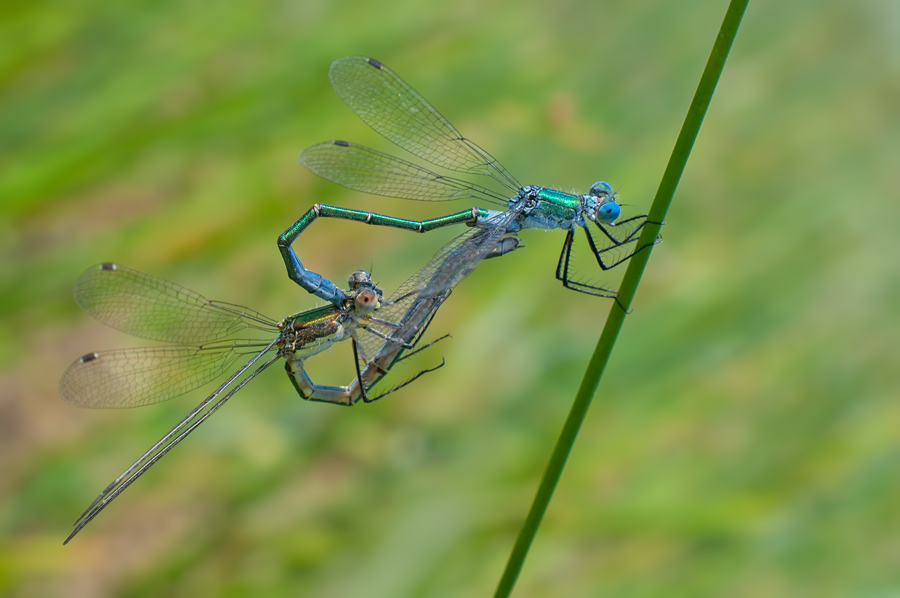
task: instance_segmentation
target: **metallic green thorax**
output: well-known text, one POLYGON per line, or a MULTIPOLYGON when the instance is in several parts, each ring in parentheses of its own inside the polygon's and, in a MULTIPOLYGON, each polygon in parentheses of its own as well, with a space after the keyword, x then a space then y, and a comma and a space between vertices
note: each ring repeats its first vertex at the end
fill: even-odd
POLYGON ((299 313, 289 317, 284 320, 283 327, 286 329, 290 327, 295 330, 333 320, 341 313, 340 309, 332 305, 328 305, 299 313))
POLYGON ((346 313, 335 306, 329 305, 291 316, 285 319, 279 326, 282 330, 281 339, 278 344, 279 349, 288 353, 297 358, 306 358, 324 349, 343 338, 344 334, 342 323, 345 318, 346 313))
POLYGON ((543 188, 537 193, 537 198, 543 201, 537 211, 544 216, 554 220, 570 222, 575 220, 580 206, 580 197, 556 190, 547 188, 543 188))
POLYGON ((573 209, 577 209, 580 205, 580 199, 578 196, 553 189, 547 188, 541 188, 538 194, 538 198, 559 206, 573 209))

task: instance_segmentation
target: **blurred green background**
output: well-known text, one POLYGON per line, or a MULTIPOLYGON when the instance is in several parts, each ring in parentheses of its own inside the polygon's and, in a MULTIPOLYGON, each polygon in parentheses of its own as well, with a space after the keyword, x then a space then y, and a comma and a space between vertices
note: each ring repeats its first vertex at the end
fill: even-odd
MULTIPOLYGON (((315 201, 417 217, 437 216, 469 204, 426 205, 353 193, 309 175, 295 160, 300 149, 321 139, 347 138, 395 151, 360 122, 331 91, 326 74, 334 58, 363 53, 387 63, 523 181, 582 191, 599 178, 614 182, 632 214, 647 210, 727 5, 724 0, 669 2, 471 1, 208 3, 6 2, 0 5, 0 303, 0 594, 18 596, 487 596, 493 591, 611 303, 564 290, 552 277, 563 233, 525 232, 526 250, 486 263, 459 287, 430 330, 454 337, 422 356, 421 366, 445 357, 448 365, 381 403, 349 409, 302 402, 278 367, 260 377, 132 487, 66 548, 60 544, 90 499, 204 396, 203 390, 158 406, 118 411, 81 411, 60 401, 56 384, 69 362, 88 351, 144 344, 92 321, 71 300, 72 283, 89 265, 113 260, 277 317, 318 304, 285 277, 275 238, 315 201)), ((891 0, 767 2, 752 1, 634 306, 516 590, 516 596, 894 596, 900 594, 900 358, 900 270, 897 240, 900 206, 900 6, 891 0)), ((305 264, 342 284, 350 270, 369 266, 389 292, 458 230, 421 235, 321 220, 296 245, 305 264)), ((310 361, 314 380, 335 384, 350 381, 349 345, 310 361)), ((602 278, 616 287, 622 268, 602 278)))

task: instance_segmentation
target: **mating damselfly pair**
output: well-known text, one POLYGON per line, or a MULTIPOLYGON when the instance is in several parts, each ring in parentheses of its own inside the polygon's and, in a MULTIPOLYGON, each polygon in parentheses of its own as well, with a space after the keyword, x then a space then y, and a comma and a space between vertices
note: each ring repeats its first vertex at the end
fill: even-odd
POLYGON ((436 312, 459 282, 484 260, 519 249, 517 231, 529 228, 564 229, 566 236, 555 275, 567 288, 598 296, 614 297, 613 290, 572 278, 570 264, 576 228, 580 226, 599 267, 606 270, 630 258, 646 216, 637 216, 617 222, 621 209, 609 183, 596 182, 587 194, 575 195, 539 186, 521 185, 495 158, 461 135, 441 114, 393 72, 371 58, 351 57, 335 61, 329 75, 337 94, 374 130, 421 159, 451 171, 489 176, 506 191, 498 191, 439 173, 350 142, 330 141, 314 145, 301 152, 300 161, 316 174, 350 188, 376 194, 427 201, 474 199, 507 208, 503 211, 475 207, 443 217, 417 221, 317 204, 277 239, 290 279, 332 304, 274 320, 248 308, 208 299, 178 285, 109 262, 86 271, 75 285, 76 302, 97 320, 130 334, 172 345, 89 353, 72 364, 61 379, 60 393, 67 402, 84 407, 133 407, 167 400, 206 384, 246 359, 220 386, 103 491, 77 520, 67 542, 125 489, 257 375, 282 358, 287 372, 301 398, 343 405, 375 401, 440 366, 421 371, 398 386, 372 398, 369 392, 396 363, 444 338, 416 347, 436 312), (346 290, 303 266, 292 245, 307 226, 321 216, 424 232, 453 224, 467 224, 470 228, 443 247, 386 301, 365 270, 352 273, 346 290), (351 339, 356 375, 346 387, 314 384, 306 371, 305 360, 344 339, 351 339))

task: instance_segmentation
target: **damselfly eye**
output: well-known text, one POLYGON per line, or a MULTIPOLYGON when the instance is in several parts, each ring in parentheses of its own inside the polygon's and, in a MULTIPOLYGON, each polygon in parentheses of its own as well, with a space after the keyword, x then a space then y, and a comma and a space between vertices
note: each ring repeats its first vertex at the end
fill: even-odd
POLYGON ((592 185, 590 189, 589 194, 600 198, 613 195, 613 190, 610 184, 604 181, 598 181, 592 185))
POLYGON ((349 276, 348 281, 349 288, 352 290, 358 289, 362 285, 370 283, 370 275, 366 270, 362 270, 355 271, 349 276))
POLYGON ((597 212, 598 220, 604 223, 609 224, 613 223, 619 216, 621 212, 619 205, 613 201, 610 201, 600 206, 597 212))

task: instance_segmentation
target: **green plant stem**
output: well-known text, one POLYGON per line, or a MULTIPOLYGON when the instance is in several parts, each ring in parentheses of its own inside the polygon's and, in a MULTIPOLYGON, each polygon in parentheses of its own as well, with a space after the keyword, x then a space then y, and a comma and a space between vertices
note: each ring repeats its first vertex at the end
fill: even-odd
POLYGON ((663 222, 717 84, 749 0, 731 0, 720 30, 692 101, 648 215, 648 220, 637 243, 639 247, 648 246, 630 260, 618 294, 618 301, 612 307, 573 404, 545 471, 534 500, 513 549, 495 594, 495 598, 508 597, 512 591, 535 535, 540 525, 604 370, 624 320, 627 310, 630 306, 660 230, 660 224, 649 224, 663 222))

